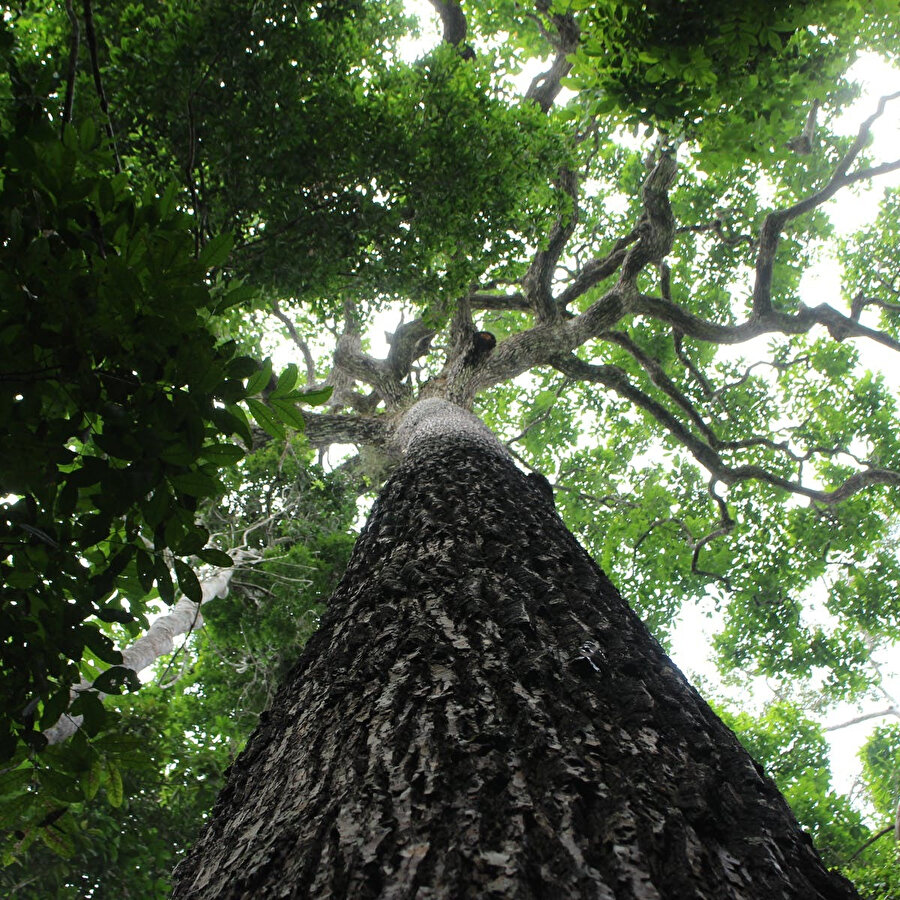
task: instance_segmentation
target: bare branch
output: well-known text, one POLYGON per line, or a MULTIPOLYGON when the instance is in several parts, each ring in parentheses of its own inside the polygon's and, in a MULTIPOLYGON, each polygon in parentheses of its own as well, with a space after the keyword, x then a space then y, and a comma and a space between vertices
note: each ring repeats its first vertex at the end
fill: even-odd
POLYGON ((505 442, 507 448, 511 450, 511 445, 520 441, 535 427, 546 420, 551 414, 556 402, 559 398, 562 392, 569 383, 568 379, 562 379, 554 392, 555 398, 553 402, 541 413, 532 420, 519 434, 505 442))
MULTIPOLYGON (((900 812, 898 812, 895 822, 888 825, 877 832, 860 846, 857 851, 848 858, 847 863, 851 862, 863 852, 868 847, 876 841, 887 834, 895 830, 896 827, 900 831, 900 827, 896 824, 900 822, 900 812)), ((897 809, 900 810, 900 805, 897 809)))
POLYGON ((787 222, 818 207, 836 194, 838 190, 861 180, 868 179, 900 168, 900 160, 848 174, 851 167, 868 141, 872 126, 883 113, 887 103, 900 97, 900 91, 880 98, 875 112, 863 122, 853 143, 839 162, 827 184, 817 192, 785 209, 772 212, 766 218, 761 229, 756 267, 756 277, 753 293, 753 318, 765 317, 771 310, 771 287, 775 255, 782 231, 787 222))
POLYGON ((696 541, 693 546, 691 569, 693 574, 709 578, 723 583, 726 587, 730 588, 730 581, 727 575, 723 575, 699 568, 699 555, 702 548, 718 537, 724 536, 734 529, 735 521, 731 516, 724 499, 715 490, 716 479, 712 478, 708 484, 708 492, 718 506, 720 522, 719 527, 708 533, 696 541))
POLYGON ((650 357, 624 332, 618 331, 601 333, 600 337, 624 348, 644 369, 648 374, 652 383, 661 390, 683 410, 694 424, 703 434, 706 440, 713 445, 717 443, 717 438, 691 402, 676 386, 666 374, 662 366, 657 360, 650 357))
POLYGON ((828 732, 841 730, 872 719, 888 716, 892 716, 900 718, 900 708, 893 704, 883 709, 862 714, 836 724, 823 727, 823 731, 828 732))
POLYGON ((559 295, 556 299, 556 304, 560 309, 564 309, 594 286, 613 274, 620 267, 626 256, 626 248, 634 242, 640 235, 639 229, 634 229, 625 236, 617 240, 610 251, 605 257, 588 261, 572 281, 559 295))
MULTIPOLYGON (((861 291, 852 301, 850 318, 855 321, 858 321, 863 310, 868 307, 875 307, 880 308, 888 312, 900 313, 900 304, 883 301, 877 298, 866 297, 861 291)), ((890 290, 890 286, 884 285, 890 290)))
MULTIPOLYGON (((700 386, 704 394, 709 397, 713 395, 713 390, 709 382, 701 371, 694 365, 692 360, 687 355, 684 350, 683 341, 684 334, 679 328, 673 328, 672 333, 674 348, 677 356, 689 373, 700 386)), ((664 287, 663 296, 666 301, 671 302, 671 296, 664 287)))
POLYGON ((273 298, 272 303, 272 309, 273 313, 284 325, 289 335, 295 344, 300 350, 303 356, 306 368, 306 384, 310 386, 314 385, 316 381, 315 362, 307 342, 301 338, 291 318, 284 313, 281 309, 277 298, 273 298))
MULTIPOLYGON (((182 596, 169 613, 156 619, 146 633, 122 652, 122 665, 137 674, 161 657, 173 650, 175 637, 201 627, 200 606, 215 597, 226 596, 234 571, 234 567, 218 570, 212 575, 202 581, 202 597, 200 603, 196 603, 182 596)), ((64 714, 57 722, 42 732, 50 745, 61 743, 73 735, 81 726, 84 717, 64 714)), ((71 692, 73 700, 79 693, 92 689, 92 681, 82 680, 79 685, 73 687, 71 692)), ((243 560, 238 552, 231 551, 236 565, 240 565, 243 560)), ((105 696, 102 692, 98 692, 101 699, 105 696)))

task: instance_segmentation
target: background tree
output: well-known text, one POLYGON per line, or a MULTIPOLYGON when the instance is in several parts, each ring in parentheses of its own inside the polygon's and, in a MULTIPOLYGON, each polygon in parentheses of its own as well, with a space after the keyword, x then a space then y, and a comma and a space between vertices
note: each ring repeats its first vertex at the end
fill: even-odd
MULTIPOLYGON (((136 4, 105 11, 24 4, 8 10, 16 38, 4 109, 4 197, 9 306, 4 308, 8 435, 2 489, 22 499, 6 504, 5 614, 4 671, 10 730, 31 742, 11 758, 9 822, 40 795, 28 834, 54 841, 57 810, 91 792, 101 705, 83 691, 72 713, 93 715, 80 754, 34 755, 42 741, 28 735, 57 721, 73 686, 119 658, 102 631, 124 646, 144 628, 147 601, 174 599, 167 552, 178 554, 174 583, 195 598, 199 584, 185 561, 205 547, 221 468, 243 452, 223 443, 233 430, 246 447, 253 442, 239 400, 277 443, 296 418, 296 368, 277 389, 269 369, 240 354, 259 355, 256 334, 269 311, 294 343, 309 386, 332 385, 330 414, 305 417, 309 444, 356 443, 365 452, 348 466, 377 480, 392 419, 417 396, 443 396, 474 407, 527 466, 548 475, 564 518, 663 641, 683 604, 711 596, 724 621, 716 643, 721 665, 795 683, 817 674, 827 701, 867 696, 871 652, 897 639, 896 559, 882 542, 896 509, 898 456, 895 405, 880 376, 864 372, 867 340, 897 350, 892 194, 867 232, 843 243, 844 305, 806 305, 799 283, 833 229, 822 210, 839 193, 899 166, 864 156, 875 117, 853 139, 833 135, 830 126, 854 93, 843 72, 858 49, 892 53, 893 10, 870 4, 755 5, 603 3, 472 9, 437 3, 446 41, 410 64, 396 50, 411 24, 398 4, 348 3, 288 7, 282 4, 136 4), (365 344, 374 315, 390 307, 400 320, 381 359, 365 344), (810 585, 828 582, 827 625, 810 616, 810 585), (533 57, 548 60, 530 84, 519 90, 510 75, 533 57), (473 334, 488 331, 499 341, 492 353, 472 354, 473 334), (760 336, 770 345, 744 354, 726 351, 760 336), (106 298, 94 312, 71 298, 106 298)), ((799 792, 809 798, 828 788, 814 778, 799 792)), ((819 752, 807 755, 810 769, 823 769, 819 752)))

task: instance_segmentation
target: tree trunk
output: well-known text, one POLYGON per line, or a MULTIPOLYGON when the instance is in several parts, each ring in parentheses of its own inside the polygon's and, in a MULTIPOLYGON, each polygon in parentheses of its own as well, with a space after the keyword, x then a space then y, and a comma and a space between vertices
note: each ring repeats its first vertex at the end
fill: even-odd
POLYGON ((776 788, 685 679, 557 516, 545 488, 519 472, 488 432, 438 400, 407 421, 408 453, 381 495, 318 630, 232 770, 209 824, 191 855, 177 868, 174 898, 570 898, 855 898, 851 884, 827 871, 776 788))

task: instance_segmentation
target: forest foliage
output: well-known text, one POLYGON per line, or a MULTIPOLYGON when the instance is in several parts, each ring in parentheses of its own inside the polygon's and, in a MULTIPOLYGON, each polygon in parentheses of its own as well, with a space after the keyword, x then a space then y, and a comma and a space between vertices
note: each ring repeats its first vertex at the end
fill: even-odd
POLYGON ((838 702, 885 702, 879 661, 900 637, 900 570, 894 534, 900 496, 900 435, 894 393, 867 356, 871 345, 900 350, 896 188, 858 234, 846 236, 833 223, 843 195, 900 166, 868 155, 869 128, 848 137, 837 125, 859 91, 846 71, 860 52, 896 62, 898 13, 893 2, 596 0, 479 4, 441 3, 443 37, 410 59, 417 20, 396 0, 133 2, 94 6, 84 2, 4 4, 0 85, 0 529, 2 584, 0 791, 4 891, 13 897, 166 896, 168 872, 199 827, 231 762, 315 623, 351 549, 358 496, 377 488, 384 461, 370 449, 327 473, 313 425, 334 417, 385 421, 393 401, 378 394, 387 370, 372 364, 385 320, 393 323, 391 369, 404 401, 440 381, 461 311, 496 338, 512 373, 477 390, 473 406, 525 466, 548 476, 564 519, 664 644, 683 610, 700 603, 722 622, 713 647, 722 676, 737 686, 767 678, 773 699, 758 715, 735 710, 710 686, 718 711, 775 778, 830 865, 843 866, 870 898, 900 894, 898 855, 887 835, 856 851, 895 821, 900 788, 900 725, 880 724, 866 743, 856 797, 832 790, 823 720, 838 702), (614 294, 622 266, 638 265, 634 312, 562 356, 515 368, 523 336, 587 319, 614 294), (121 655, 179 597, 204 601, 203 586, 217 571, 231 580, 143 685, 121 655), (829 254, 841 264, 838 309, 807 296, 804 275, 829 254), (72 739, 49 746, 44 734, 64 715, 84 717, 72 739), (641 257, 658 227, 670 246, 641 257), (272 366, 277 344, 293 348, 291 364, 272 366), (677 159, 659 196, 646 186, 677 159), (335 351, 357 366, 342 382, 335 351))

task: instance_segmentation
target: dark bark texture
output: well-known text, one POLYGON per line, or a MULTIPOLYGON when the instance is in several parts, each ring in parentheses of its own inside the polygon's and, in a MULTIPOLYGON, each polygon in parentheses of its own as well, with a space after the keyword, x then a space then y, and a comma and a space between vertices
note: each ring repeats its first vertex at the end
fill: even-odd
POLYGON ((505 458, 479 441, 442 438, 418 443, 383 490, 324 621, 235 765, 205 833, 177 872, 174 898, 605 898, 674 898, 855 898, 851 884, 827 871, 779 792, 690 685, 560 520, 548 495, 505 458))

